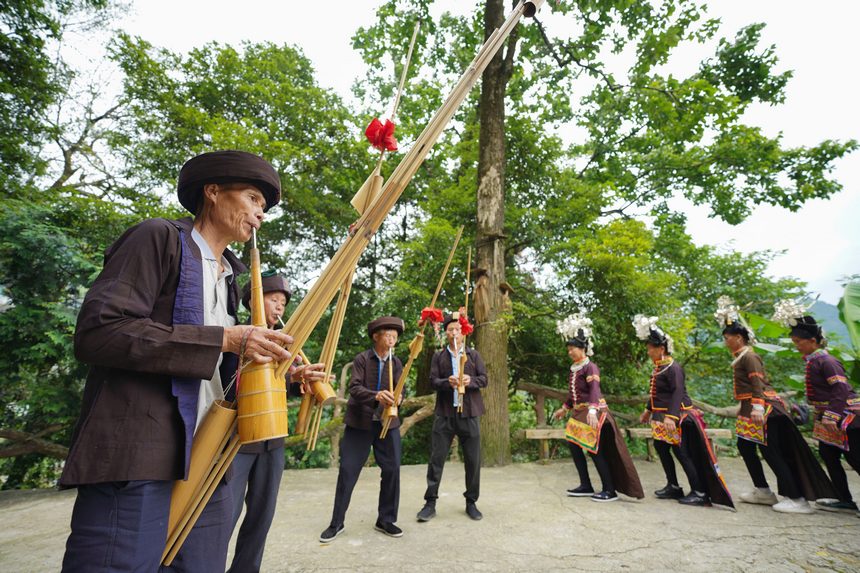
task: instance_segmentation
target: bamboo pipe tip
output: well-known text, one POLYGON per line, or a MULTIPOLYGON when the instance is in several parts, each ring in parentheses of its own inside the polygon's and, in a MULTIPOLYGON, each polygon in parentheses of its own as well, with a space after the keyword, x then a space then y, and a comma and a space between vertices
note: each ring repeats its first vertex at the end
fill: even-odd
POLYGON ((523 12, 524 16, 529 17, 534 17, 537 12, 542 6, 545 0, 530 0, 525 2, 523 12))

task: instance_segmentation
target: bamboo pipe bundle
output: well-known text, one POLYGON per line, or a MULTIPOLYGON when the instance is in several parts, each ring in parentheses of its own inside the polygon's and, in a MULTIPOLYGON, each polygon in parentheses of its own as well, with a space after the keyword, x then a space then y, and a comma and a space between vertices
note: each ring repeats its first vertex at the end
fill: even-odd
MULTIPOLYGON (((329 381, 333 367, 336 350, 345 315, 355 271, 354 266, 341 287, 331 325, 319 360, 326 365, 325 380, 329 381)), ((382 148, 376 166, 357 194, 352 198, 351 203, 361 216, 381 191, 383 183, 383 179, 380 173, 386 149, 382 148)), ((416 23, 413 31, 390 116, 390 121, 394 122, 403 90, 416 39, 421 25, 416 23)), ((322 407, 328 402, 321 401, 318 396, 316 413, 313 422, 310 427, 307 443, 307 451, 315 451, 322 415, 322 407)), ((335 391, 329 386, 333 397, 335 391)))
MULTIPOLYGON (((423 349, 424 337, 424 329, 427 323, 421 323, 417 336, 410 342, 409 349, 410 351, 408 360, 401 373, 394 391, 395 404, 398 403, 403 392, 405 384, 414 362, 421 353, 423 349)), ((455 252, 463 233, 464 228, 462 225, 458 230, 454 243, 450 251, 431 301, 429 308, 434 308, 440 293, 455 252)), ((384 439, 389 431, 390 425, 397 412, 395 411, 392 417, 387 410, 383 417, 380 439, 384 439)))
MULTIPOLYGON (((465 393, 464 372, 467 359, 467 354, 466 337, 464 334, 462 344, 461 353, 459 357, 459 377, 458 392, 459 396, 458 405, 458 412, 462 412, 465 393)), ((469 248, 467 258, 465 293, 465 304, 463 312, 468 321, 468 307, 470 283, 471 255, 471 248, 469 248)))
POLYGON ((205 506, 220 478, 216 479, 222 467, 226 470, 235 455, 234 447, 238 442, 238 438, 235 434, 237 413, 234 405, 225 401, 216 401, 210 408, 197 430, 192 446, 191 457, 192 461, 187 479, 174 482, 171 497, 167 543, 161 560, 166 566, 170 564, 196 521, 196 518, 205 506))
MULTIPOLYGON (((473 61, 414 144, 395 169, 379 195, 356 223, 352 232, 341 246, 284 327, 294 340, 287 348, 294 357, 297 350, 303 346, 335 294, 354 267, 360 256, 423 162, 430 150, 485 69, 491 59, 498 51, 523 14, 533 15, 543 1, 538 0, 518 4, 501 28, 494 31, 480 49, 473 61)), ((278 377, 282 378, 295 359, 291 358, 281 363, 276 371, 278 377)))
MULTIPOLYGON (((332 402, 335 398, 335 393, 329 381, 331 377, 337 346, 346 312, 355 270, 354 266, 341 286, 331 324, 321 351, 320 362, 326 365, 325 376, 325 381, 316 382, 312 386, 315 402, 308 402, 308 407, 316 406, 310 424, 306 423, 307 418, 301 420, 305 423, 302 428, 301 434, 307 434, 307 451, 315 451, 322 415, 322 407, 332 402)), ((383 178, 378 174, 379 164, 377 170, 368 180, 370 184, 369 192, 363 197, 366 202, 359 211, 363 212, 369 205, 371 200, 378 195, 382 188, 383 178)), ((306 404, 303 398, 302 407, 306 404)), ((302 359, 307 361, 306 357, 302 359)))

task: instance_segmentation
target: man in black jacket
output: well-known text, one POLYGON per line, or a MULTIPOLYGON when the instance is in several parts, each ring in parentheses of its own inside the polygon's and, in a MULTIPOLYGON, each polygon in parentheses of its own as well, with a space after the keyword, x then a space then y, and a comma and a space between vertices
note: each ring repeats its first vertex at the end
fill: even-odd
POLYGON ((403 368, 402 362, 393 355, 393 349, 404 330, 404 321, 397 317, 385 316, 368 323, 368 334, 373 343, 373 347, 357 355, 354 360, 349 387, 349 397, 344 421, 346 426, 340 446, 341 457, 334 506, 330 525, 320 536, 319 541, 324 544, 332 542, 344 529, 344 520, 354 488, 372 447, 375 459, 381 470, 381 485, 375 529, 391 537, 402 537, 402 531, 396 524, 399 504, 401 443, 399 418, 393 418, 385 439, 380 438, 383 409, 394 404, 394 395, 389 388, 391 380, 396 385, 403 368))
MULTIPOLYGON (((178 199, 195 217, 177 220, 151 219, 130 228, 106 251, 103 269, 85 297, 76 323, 75 356, 90 365, 80 414, 59 486, 78 488, 62 571, 158 571, 165 542, 174 480, 187 479, 194 432, 215 399, 223 398, 222 382, 234 375, 239 356, 259 362, 286 359, 292 338, 283 332, 235 324, 239 293, 235 277, 247 269, 226 247, 231 243, 248 241, 262 223, 265 211, 280 202, 280 177, 268 162, 250 153, 228 150, 202 154, 186 162, 178 176, 178 199)), ((224 569, 230 535, 232 501, 229 488, 222 482, 216 489, 169 570, 210 572, 224 569)))
POLYGON ((464 349, 465 336, 463 334, 458 312, 446 316, 443 325, 447 339, 447 347, 434 354, 431 364, 430 383, 437 393, 431 441, 431 455, 427 473, 427 488, 425 494, 425 504, 417 516, 418 522, 427 522, 436 515, 435 507, 444 465, 449 453, 454 435, 458 438, 464 454, 466 485, 466 513, 474 520, 482 520, 482 515, 476 506, 480 487, 480 466, 481 460, 479 418, 485 411, 480 390, 487 386, 487 373, 482 357, 475 349, 464 349), (467 352, 463 379, 465 394, 461 397, 458 393, 460 355, 463 351, 467 352), (459 402, 462 398, 462 411, 458 412, 459 402))

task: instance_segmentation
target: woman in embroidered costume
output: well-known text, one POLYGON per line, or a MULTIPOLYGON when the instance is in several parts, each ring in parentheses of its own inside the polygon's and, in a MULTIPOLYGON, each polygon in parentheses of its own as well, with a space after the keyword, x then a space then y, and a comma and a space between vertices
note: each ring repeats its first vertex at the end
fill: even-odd
POLYGON ((566 491, 570 497, 589 497, 596 502, 610 502, 618 499, 616 490, 629 496, 642 499, 644 495, 640 481, 625 442, 601 394, 599 367, 588 357, 594 353, 591 339, 591 320, 577 313, 558 323, 558 330, 566 340, 568 353, 573 363, 568 378, 569 395, 562 407, 554 413, 554 419, 560 419, 570 412, 566 432, 566 436, 580 480, 580 486, 566 491), (602 481, 602 490, 596 494, 591 484, 583 449, 589 452, 602 481))
POLYGON ((723 328, 722 332, 725 345, 732 353, 733 382, 734 398, 740 402, 736 427, 738 449, 746 465, 755 487, 753 491, 741 494, 740 500, 747 503, 769 505, 776 511, 787 513, 810 513, 814 511, 806 500, 832 496, 833 488, 790 416, 786 406, 769 383, 761 358, 750 346, 756 342, 753 331, 743 323, 737 306, 727 297, 719 297, 715 317, 723 328), (768 485, 756 449, 756 445, 777 477, 779 493, 786 498, 779 501, 768 485))
POLYGON ((805 381, 807 402, 815 409, 813 437, 819 440, 819 453, 826 466, 839 500, 821 500, 817 502, 818 508, 833 511, 854 511, 858 509, 852 497, 841 461, 843 454, 851 467, 860 475, 860 417, 860 400, 849 383, 843 365, 825 349, 826 340, 822 329, 811 316, 804 315, 805 309, 793 301, 783 301, 777 303, 774 318, 791 328, 791 339, 797 349, 803 356, 805 363, 805 381))
POLYGON ((648 356, 655 363, 649 386, 649 401, 640 419, 641 423, 651 423, 654 442, 667 479, 667 485, 654 493, 660 499, 677 499, 681 504, 702 506, 714 504, 735 508, 705 432, 705 424, 700 412, 694 408, 686 390, 684 368, 672 357, 673 340, 656 325, 657 318, 636 315, 633 322, 637 337, 646 342, 648 356), (681 464, 690 484, 691 492, 685 496, 678 482, 672 453, 681 464))

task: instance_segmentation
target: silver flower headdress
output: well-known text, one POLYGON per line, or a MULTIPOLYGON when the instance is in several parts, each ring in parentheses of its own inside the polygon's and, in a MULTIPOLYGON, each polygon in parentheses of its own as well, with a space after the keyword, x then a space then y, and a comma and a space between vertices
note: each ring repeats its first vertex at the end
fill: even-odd
POLYGON ((583 339, 586 343, 586 354, 589 356, 593 355, 592 326, 592 321, 583 313, 575 313, 557 322, 557 331, 565 340, 578 339, 583 339))
POLYGON ((796 300, 785 299, 777 302, 774 306, 774 311, 773 320, 780 323, 789 328, 796 326, 800 323, 800 319, 804 316, 808 307, 805 306, 796 300))
POLYGON ((673 354, 674 350, 674 342, 672 338, 656 325, 659 317, 648 317, 638 313, 634 318, 632 324, 636 331, 636 336, 641 340, 648 340, 654 333, 654 338, 660 340, 661 342, 665 341, 666 349, 669 354, 673 354))
POLYGON ((739 308, 730 297, 724 295, 717 298, 717 309, 714 316, 722 328, 738 323, 746 330, 750 345, 755 345, 757 342, 754 331, 746 322, 740 313, 739 308))

